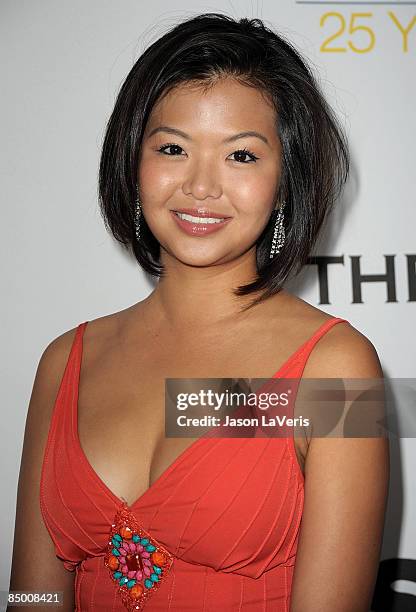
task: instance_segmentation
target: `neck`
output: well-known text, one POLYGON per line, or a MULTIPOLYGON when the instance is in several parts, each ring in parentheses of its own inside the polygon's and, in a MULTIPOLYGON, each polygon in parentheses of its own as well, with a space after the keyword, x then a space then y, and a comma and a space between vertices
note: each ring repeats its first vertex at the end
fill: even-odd
POLYGON ((238 296, 233 293, 233 288, 249 283, 256 278, 255 255, 255 250, 250 250, 235 261, 204 267, 189 266, 166 254, 162 261, 165 268, 165 274, 159 281, 156 288, 146 301, 152 313, 162 317, 172 329, 180 329, 190 325, 207 326, 245 319, 254 308, 243 313, 242 308, 250 303, 256 296, 252 294, 245 296, 238 296))

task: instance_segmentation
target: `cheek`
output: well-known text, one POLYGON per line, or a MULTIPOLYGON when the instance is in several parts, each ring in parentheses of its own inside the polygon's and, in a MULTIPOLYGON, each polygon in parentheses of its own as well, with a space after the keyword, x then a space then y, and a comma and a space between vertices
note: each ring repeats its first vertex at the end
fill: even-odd
POLYGON ((165 165, 152 158, 147 158, 145 155, 140 162, 138 173, 138 182, 140 186, 142 197, 146 202, 153 201, 159 201, 166 198, 169 194, 173 187, 174 182, 174 178, 171 171, 168 170, 165 165))
POLYGON ((276 182, 272 177, 260 175, 254 177, 250 178, 245 177, 245 179, 240 181, 233 181, 231 186, 232 192, 232 199, 236 207, 244 217, 250 217, 250 223, 253 218, 259 219, 260 223, 263 217, 268 218, 275 205, 274 197, 276 189, 276 182))

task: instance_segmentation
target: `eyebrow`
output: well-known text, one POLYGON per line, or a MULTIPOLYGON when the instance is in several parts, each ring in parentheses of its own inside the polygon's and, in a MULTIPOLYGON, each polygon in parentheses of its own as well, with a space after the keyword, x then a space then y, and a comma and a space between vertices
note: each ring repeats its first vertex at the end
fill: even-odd
MULTIPOLYGON (((224 144, 232 142, 245 137, 256 137, 263 141, 266 145, 270 146, 268 139, 262 134, 256 131, 251 130, 247 131, 240 132, 232 136, 228 137, 222 141, 224 144)), ((159 132, 165 132, 176 135, 180 136, 186 140, 191 141, 192 139, 190 136, 181 130, 172 127, 166 126, 160 126, 155 128, 149 133, 148 138, 159 132)))

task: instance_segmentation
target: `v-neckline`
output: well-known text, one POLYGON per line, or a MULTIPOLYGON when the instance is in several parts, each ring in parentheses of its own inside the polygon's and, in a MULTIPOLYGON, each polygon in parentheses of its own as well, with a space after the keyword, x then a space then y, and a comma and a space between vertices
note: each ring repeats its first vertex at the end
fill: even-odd
MULTIPOLYGON (((73 395, 75 405, 72 407, 73 411, 73 431, 74 441, 79 455, 85 466, 95 481, 115 503, 118 507, 124 504, 131 511, 142 503, 144 499, 151 495, 154 491, 187 456, 203 441, 210 438, 207 436, 216 428, 213 427, 183 450, 179 454, 173 461, 150 485, 140 496, 130 504, 123 498, 118 496, 110 489, 92 466, 81 445, 79 436, 78 423, 79 387, 82 361, 83 347, 83 335, 86 327, 89 321, 80 324, 77 331, 78 335, 78 342, 75 342, 73 347, 76 351, 75 391, 73 395)), ((303 352, 310 342, 330 321, 339 320, 344 320, 337 317, 332 317, 324 322, 301 346, 292 353, 289 357, 270 378, 276 378, 284 372, 289 364, 299 356, 303 352)))

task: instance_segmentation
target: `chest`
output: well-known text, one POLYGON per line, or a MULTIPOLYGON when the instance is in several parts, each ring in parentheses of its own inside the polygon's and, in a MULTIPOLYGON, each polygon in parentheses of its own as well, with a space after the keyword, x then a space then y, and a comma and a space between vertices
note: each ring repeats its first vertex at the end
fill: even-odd
MULTIPOLYGON (((270 378, 289 356, 287 347, 278 350, 267 334, 260 337, 240 338, 228 334, 205 341, 189 341, 183 346, 174 343, 161 345, 157 342, 143 339, 139 348, 115 346, 84 359, 80 379, 77 416, 77 425, 80 444, 91 466, 104 483, 118 496, 131 503, 152 485, 163 473, 197 438, 165 438, 165 378, 270 378)), ((302 466, 304 450, 300 439, 295 441, 298 460, 302 466)))

